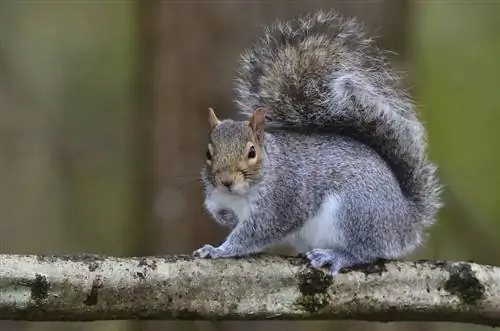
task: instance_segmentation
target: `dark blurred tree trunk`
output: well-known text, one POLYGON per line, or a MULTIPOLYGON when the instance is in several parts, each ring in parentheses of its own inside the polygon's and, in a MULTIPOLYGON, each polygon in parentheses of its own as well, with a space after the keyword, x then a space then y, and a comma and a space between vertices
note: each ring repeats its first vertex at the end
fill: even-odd
MULTIPOLYGON (((138 156, 142 169, 144 187, 152 190, 150 195, 146 194, 142 200, 143 240, 143 254, 153 254, 190 253, 204 243, 218 243, 227 233, 215 225, 204 212, 202 206, 202 187, 197 178, 203 162, 207 130, 206 119, 208 106, 214 107, 222 117, 233 115, 232 95, 232 82, 239 53, 262 32, 261 25, 279 19, 288 19, 305 12, 335 7, 343 15, 356 16, 368 24, 370 32, 380 36, 379 41, 382 46, 404 55, 409 15, 409 1, 369 1, 357 2, 316 0, 312 1, 238 1, 234 2, 196 1, 138 1, 140 39, 142 54, 142 70, 140 84, 143 105, 139 111, 138 123, 147 124, 138 130, 145 136, 141 138, 145 146, 138 156), (146 168, 151 156, 153 176, 148 175, 146 168), (152 147, 147 144, 151 138, 152 147)), ((250 323, 228 322, 219 323, 159 322, 141 322, 140 330, 193 329, 246 330, 257 328, 331 329, 332 325, 359 329, 374 328, 373 324, 346 322, 262 322, 250 323)))
POLYGON ((136 79, 135 88, 134 129, 134 154, 133 158, 135 187, 139 189, 135 196, 136 200, 132 212, 139 223, 137 227, 138 241, 136 255, 147 255, 154 251, 154 246, 149 239, 152 235, 156 226, 152 220, 153 216, 152 204, 154 193, 154 185, 155 175, 153 171, 154 165, 153 154, 154 142, 152 133, 154 109, 154 80, 155 64, 153 60, 156 52, 155 47, 158 40, 157 32, 154 28, 154 19, 155 12, 158 8, 160 0, 136 1, 136 8, 137 17, 135 37, 137 41, 136 46, 136 63, 134 75, 136 79))

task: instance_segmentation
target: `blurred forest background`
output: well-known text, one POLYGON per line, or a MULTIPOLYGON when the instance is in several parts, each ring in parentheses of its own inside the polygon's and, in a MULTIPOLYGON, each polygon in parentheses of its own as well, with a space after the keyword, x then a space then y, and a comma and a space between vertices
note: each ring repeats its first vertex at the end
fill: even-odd
MULTIPOLYGON (((83 1, 6 1, 0 2, 0 252, 68 254, 81 252, 121 255, 190 253, 204 243, 220 241, 227 232, 212 223, 203 210, 201 184, 195 180, 204 161, 207 107, 212 106, 224 117, 233 115, 232 82, 238 54, 261 33, 261 25, 314 10, 336 8, 343 14, 359 17, 379 39, 380 46, 398 52, 394 65, 408 72, 406 84, 417 101, 429 130, 432 157, 439 163, 446 188, 446 206, 433 230, 429 244, 410 258, 469 260, 500 266, 500 133, 500 1, 412 1, 408 0, 348 1, 83 1)), ((479 330, 483 328, 467 325, 436 323, 401 323, 319 322, 134 322, 44 323, 0 322, 0 330, 83 330, 88 331, 143 330, 219 331, 260 329, 297 331, 302 330, 479 330)))

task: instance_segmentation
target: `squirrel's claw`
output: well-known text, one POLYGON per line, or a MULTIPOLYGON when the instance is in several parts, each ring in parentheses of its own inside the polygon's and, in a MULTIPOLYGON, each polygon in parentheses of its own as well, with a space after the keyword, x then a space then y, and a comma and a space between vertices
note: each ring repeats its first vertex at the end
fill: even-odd
POLYGON ((341 269, 351 267, 357 264, 358 262, 355 258, 343 252, 331 249, 314 249, 306 253, 306 257, 310 262, 311 266, 318 269, 330 264, 329 275, 334 276, 338 274, 341 269))
POLYGON ((222 252, 220 248, 212 246, 212 245, 207 244, 192 253, 194 254, 192 255, 197 256, 203 258, 211 258, 213 259, 220 258, 222 252))

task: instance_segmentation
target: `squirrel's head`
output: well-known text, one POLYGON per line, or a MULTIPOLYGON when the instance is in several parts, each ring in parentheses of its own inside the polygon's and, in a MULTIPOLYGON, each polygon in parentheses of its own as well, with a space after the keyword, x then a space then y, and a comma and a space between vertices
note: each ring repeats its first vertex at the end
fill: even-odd
POLYGON ((261 170, 263 155, 263 144, 265 115, 263 109, 256 109, 249 121, 219 120, 212 108, 209 108, 209 140, 206 155, 206 172, 208 179, 213 186, 234 193, 244 193, 249 188, 259 182, 261 178, 261 170))

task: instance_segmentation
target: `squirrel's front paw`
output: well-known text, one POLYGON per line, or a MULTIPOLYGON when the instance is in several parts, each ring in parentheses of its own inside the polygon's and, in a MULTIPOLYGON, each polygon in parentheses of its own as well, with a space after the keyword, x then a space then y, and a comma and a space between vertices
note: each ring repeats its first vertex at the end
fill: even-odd
POLYGON ((199 249, 193 252, 193 255, 196 256, 203 258, 209 258, 216 259, 222 257, 222 250, 219 248, 208 244, 206 245, 205 245, 199 249))

